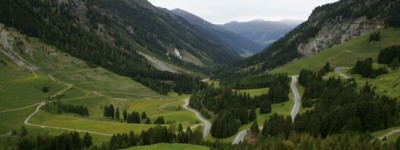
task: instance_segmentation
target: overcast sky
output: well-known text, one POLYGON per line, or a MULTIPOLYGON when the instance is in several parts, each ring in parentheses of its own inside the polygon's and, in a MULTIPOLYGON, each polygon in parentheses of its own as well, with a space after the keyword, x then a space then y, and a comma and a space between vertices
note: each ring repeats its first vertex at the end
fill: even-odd
POLYGON ((274 21, 278 21, 286 19, 297 20, 306 20, 311 13, 314 8, 321 5, 338 1, 339 0, 148 0, 154 5, 159 7, 163 7, 172 10, 170 9, 180 8, 187 11, 199 16, 208 21, 216 24, 220 24, 229 22, 234 21, 248 21, 258 19, 274 21))

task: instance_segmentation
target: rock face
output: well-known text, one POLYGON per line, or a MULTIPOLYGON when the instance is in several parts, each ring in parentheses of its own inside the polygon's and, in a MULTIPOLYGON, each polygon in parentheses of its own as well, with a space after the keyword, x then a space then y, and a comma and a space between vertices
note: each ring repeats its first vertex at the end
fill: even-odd
POLYGON ((372 30, 385 26, 400 27, 399 17, 400 11, 400 0, 340 0, 340 1, 316 7, 308 19, 308 20, 298 26, 277 41, 272 44, 262 52, 250 58, 244 60, 236 66, 227 69, 216 75, 219 78, 227 78, 239 76, 243 76, 243 74, 255 74, 262 73, 290 62, 291 61, 298 58, 315 54, 333 46, 341 44, 351 39, 367 33, 372 30), (233 72, 238 69, 245 71, 233 72))
POLYGON ((297 50, 302 54, 306 56, 312 55, 318 53, 323 50, 331 47, 335 45, 339 45, 349 40, 357 37, 367 33, 370 31, 378 28, 384 26, 384 21, 375 21, 367 19, 368 18, 364 16, 353 20, 338 18, 333 19, 326 21, 321 29, 315 37, 315 38, 311 39, 306 43, 299 44, 297 50))

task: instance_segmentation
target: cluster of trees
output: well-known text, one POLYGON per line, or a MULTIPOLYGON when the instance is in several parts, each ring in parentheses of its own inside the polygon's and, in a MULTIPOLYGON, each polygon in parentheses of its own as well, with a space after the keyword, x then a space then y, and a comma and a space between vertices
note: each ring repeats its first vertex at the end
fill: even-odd
MULTIPOLYGON (((260 114, 266 114, 272 112, 272 104, 285 102, 289 99, 288 96, 290 89, 288 82, 291 80, 284 73, 279 75, 274 75, 269 79, 268 84, 271 86, 268 93, 252 97, 247 93, 237 93, 236 91, 229 88, 215 88, 211 87, 197 93, 193 94, 190 100, 189 106, 198 110, 205 116, 212 116, 208 113, 212 113, 216 115, 216 120, 212 123, 211 133, 214 137, 221 138, 228 137, 236 133, 238 129, 241 125, 250 123, 256 119, 256 108, 260 108, 260 114)), ((246 87, 250 86, 255 87, 257 83, 252 80, 253 86, 248 81, 245 85, 246 87)))
POLYGON ((222 138, 228 137, 235 134, 238 130, 239 128, 242 124, 240 120, 235 118, 230 112, 225 112, 225 111, 219 113, 216 119, 212 124, 210 132, 213 137, 222 138))
POLYGON ((367 58, 366 60, 362 61, 363 60, 358 60, 355 65, 351 70, 351 73, 356 74, 360 74, 362 77, 367 78, 371 78, 373 79, 379 76, 380 75, 389 73, 388 72, 388 71, 385 67, 377 68, 379 69, 374 69, 372 65, 373 61, 372 58, 367 58))
POLYGON ((329 62, 327 62, 325 66, 317 72, 312 71, 312 70, 305 69, 301 69, 298 81, 303 86, 307 87, 304 91, 302 98, 302 106, 305 107, 312 107, 314 104, 314 99, 318 98, 322 92, 323 88, 320 87, 324 86, 322 84, 322 80, 324 75, 329 72, 333 70, 332 69, 329 62))
POLYGON ((365 149, 376 149, 395 150, 400 149, 400 137, 396 141, 390 142, 389 141, 383 142, 378 141, 370 142, 373 141, 373 136, 369 134, 365 133, 347 132, 340 134, 333 135, 325 138, 321 137, 315 137, 307 133, 303 133, 291 132, 287 139, 281 136, 276 137, 272 136, 259 136, 258 140, 253 144, 242 142, 238 144, 234 145, 227 143, 222 143, 218 142, 210 145, 212 150, 219 150, 223 149, 236 150, 240 150, 247 149, 245 150, 266 149, 286 149, 309 150, 318 150, 322 149, 327 150, 350 149, 358 150, 365 149))
POLYGON ((372 42, 379 42, 381 38, 381 36, 380 31, 376 31, 378 32, 374 32, 369 35, 369 40, 370 44, 372 42))
POLYGON ((57 114, 68 113, 77 114, 81 116, 81 117, 85 117, 89 116, 89 111, 87 107, 88 106, 80 105, 64 104, 57 100, 58 101, 54 101, 51 103, 46 103, 45 108, 46 108, 45 110, 52 113, 59 113, 57 114))
POLYGON ((24 150, 30 150, 34 149, 47 150, 78 150, 87 149, 91 148, 93 144, 91 135, 87 133, 85 134, 83 138, 81 138, 78 132, 73 132, 69 133, 65 133, 57 136, 52 136, 48 134, 41 134, 34 136, 29 136, 23 137, 18 140, 17 148, 15 149, 24 150))
MULTIPOLYGON (((357 88, 357 84, 354 79, 344 81, 334 78, 330 78, 327 80, 321 80, 320 78, 316 78, 314 72, 314 79, 309 82, 314 84, 305 84, 305 93, 303 96, 303 100, 312 99, 313 103, 317 103, 313 109, 297 116, 294 125, 294 130, 301 132, 306 132, 312 135, 325 137, 329 135, 336 134, 346 131, 362 132, 382 130, 392 126, 399 121, 398 108, 398 104, 395 99, 388 98, 387 96, 378 95, 374 92, 374 88, 370 84, 366 83, 359 91, 357 88), (310 90, 310 94, 306 92, 310 90)), ((281 122, 279 126, 284 126, 281 122)))
MULTIPOLYGON (((122 113, 122 117, 118 108, 114 108, 114 107, 111 103, 109 106, 105 106, 104 109, 103 113, 104 117, 112 119, 116 119, 118 120, 122 119, 128 123, 140 124, 143 121, 141 120, 145 120, 144 123, 147 124, 151 124, 150 118, 147 115, 145 111, 144 110, 141 114, 138 112, 134 111, 130 113, 129 114, 125 108, 122 113)), ((158 117, 154 124, 165 124, 164 118, 161 116, 162 117, 158 117)))
POLYGON ((154 124, 165 124, 165 121, 163 116, 160 116, 159 118, 158 116, 154 122, 154 124))
POLYGON ((281 75, 283 78, 283 74, 276 75, 266 74, 262 74, 260 75, 252 75, 245 77, 240 78, 233 80, 225 80, 221 83, 229 87, 233 87, 231 88, 239 90, 242 89, 254 89, 258 88, 271 87, 274 83, 276 78, 281 78, 281 75))
POLYGON ((108 144, 99 149, 121 149, 126 148, 132 146, 139 146, 155 144, 160 143, 179 143, 198 144, 202 144, 203 140, 202 132, 200 128, 198 128, 194 131, 189 127, 184 131, 182 126, 180 123, 177 129, 176 126, 171 126, 168 128, 164 126, 159 126, 153 127, 146 131, 142 131, 140 134, 134 134, 134 132, 130 132, 129 134, 121 134, 113 135, 108 144))
MULTIPOLYGON (((306 111, 305 113, 299 114, 293 123, 290 117, 286 117, 275 114, 265 121, 261 134, 258 135, 256 144, 241 143, 234 145, 217 143, 213 144, 211 149, 258 149, 262 148, 271 149, 400 149, 400 138, 395 142, 387 142, 383 144, 376 140, 368 133, 389 128, 395 126, 399 120, 399 112, 398 103, 396 100, 383 95, 377 95, 371 85, 367 83, 360 89, 354 79, 351 79, 343 81, 335 78, 330 78, 322 81, 322 77, 319 73, 308 70, 302 70, 302 74, 299 78, 305 88, 305 92, 303 99, 311 99, 314 105, 314 109, 306 111)), ((257 125, 253 123, 250 132, 257 134, 257 125)))
POLYGON ((109 106, 105 106, 104 109, 103 113, 104 117, 110 118, 112 119, 116 118, 117 115, 118 117, 117 119, 119 119, 119 115, 120 114, 119 111, 118 107, 116 110, 115 110, 113 105, 111 103, 109 106))
POLYGON ((397 59, 397 62, 400 58, 400 46, 398 45, 394 46, 392 46, 381 50, 378 56, 378 58, 377 62, 381 64, 390 64, 397 59))

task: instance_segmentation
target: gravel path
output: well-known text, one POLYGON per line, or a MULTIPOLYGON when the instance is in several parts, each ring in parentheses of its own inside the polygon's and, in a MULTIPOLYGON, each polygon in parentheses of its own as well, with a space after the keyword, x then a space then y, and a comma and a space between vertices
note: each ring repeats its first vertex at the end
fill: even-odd
POLYGON ((86 132, 92 134, 102 135, 107 136, 112 136, 112 134, 108 134, 104 133, 96 132, 85 130, 75 129, 60 127, 49 126, 43 125, 38 125, 30 123, 29 122, 29 121, 35 114, 39 112, 40 108, 45 105, 44 101, 43 103, 40 103, 40 104, 32 114, 31 114, 25 119, 24 124, 26 125, 38 127, 45 128, 58 129, 71 131, 82 132, 86 132))

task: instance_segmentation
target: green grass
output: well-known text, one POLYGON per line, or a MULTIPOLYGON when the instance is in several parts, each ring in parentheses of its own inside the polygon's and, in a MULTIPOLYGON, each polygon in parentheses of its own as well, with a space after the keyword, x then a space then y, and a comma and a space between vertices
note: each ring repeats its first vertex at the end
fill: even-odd
POLYGON ((10 112, 0 113, 0 135, 11 131, 12 130, 19 130, 23 125, 23 123, 26 117, 30 115, 36 108, 37 107, 32 107, 30 108, 29 108, 15 112, 10 112))
POLYGON ((394 45, 400 45, 400 29, 389 28, 385 29, 380 29, 381 35, 381 42, 372 43, 368 43, 369 33, 354 39, 347 42, 342 45, 335 46, 331 48, 325 50, 313 56, 302 58, 291 62, 281 67, 275 69, 270 72, 272 73, 287 73, 292 75, 299 74, 300 70, 305 68, 309 69, 318 70, 324 66, 326 62, 330 62, 331 66, 353 66, 357 60, 362 60, 371 57, 376 61, 378 54, 381 49, 394 45))
POLYGON ((363 78, 359 75, 350 75, 355 78, 360 87, 365 86, 363 85, 367 82, 375 86, 376 87, 375 91, 379 94, 383 94, 393 98, 398 98, 396 99, 400 100, 400 71, 399 69, 397 70, 390 70, 390 73, 388 74, 383 75, 379 76, 375 79, 363 78))
POLYGON ((238 93, 249 93, 251 97, 257 96, 268 93, 269 89, 270 88, 261 88, 259 89, 250 89, 242 90, 238 90, 238 93))
POLYGON ((184 144, 168 144, 160 143, 162 144, 157 144, 146 146, 132 147, 125 149, 128 150, 207 150, 210 148, 203 146, 196 145, 184 144))
MULTIPOLYGON (((25 41, 31 49, 30 54, 20 54, 24 59, 41 69, 32 72, 22 67, 16 65, 0 53, 0 59, 6 62, 7 65, 0 64, 0 111, 28 106, 45 100, 47 96, 58 92, 67 87, 65 83, 72 84, 72 88, 62 93, 63 97, 60 99, 62 103, 88 106, 90 115, 91 116, 84 118, 71 114, 63 114, 61 115, 48 113, 42 109, 36 115, 32 117, 30 122, 36 124, 60 127, 92 131, 111 134, 120 133, 129 133, 131 130, 139 134, 142 130, 146 130, 155 125, 121 123, 120 121, 107 119, 103 118, 103 110, 104 106, 112 104, 120 110, 122 118, 122 110, 127 108, 128 112, 135 111, 139 112, 146 111, 152 122, 159 116, 164 116, 164 120, 181 124, 185 127, 197 125, 199 122, 193 113, 183 108, 184 99, 189 97, 189 95, 179 95, 176 93, 171 93, 166 96, 160 94, 127 77, 123 77, 102 68, 90 68, 84 61, 77 59, 50 46, 40 43, 37 39, 29 38, 29 41, 25 41), (44 93, 41 90, 44 85, 50 87, 50 93, 44 93), (49 75, 53 76, 55 81, 52 80, 49 75)), ((0 113, 0 135, 8 132, 13 129, 19 129, 23 124, 24 119, 30 115, 37 107, 32 107, 26 109, 4 113, 0 113)), ((26 126, 32 135, 49 132, 49 134, 56 135, 65 132, 65 130, 35 127, 26 126)), ((92 135, 95 143, 100 144, 105 141, 109 141, 110 136, 92 135)), ((27 39, 15 32, 11 32, 10 36, 27 39)), ((6 138, 0 137, 0 143, 11 143, 6 138)))

